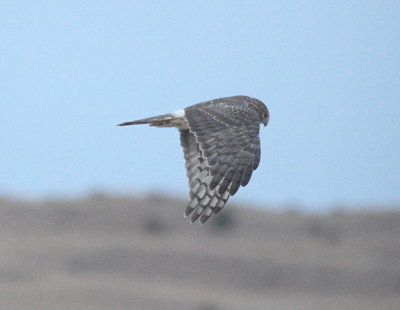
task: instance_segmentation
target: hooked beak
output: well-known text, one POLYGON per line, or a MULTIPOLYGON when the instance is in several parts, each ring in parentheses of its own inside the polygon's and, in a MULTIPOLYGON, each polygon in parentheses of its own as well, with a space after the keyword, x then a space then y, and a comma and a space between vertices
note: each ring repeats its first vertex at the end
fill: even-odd
POLYGON ((269 117, 267 118, 266 118, 264 122, 263 121, 264 127, 266 127, 269 121, 269 117))

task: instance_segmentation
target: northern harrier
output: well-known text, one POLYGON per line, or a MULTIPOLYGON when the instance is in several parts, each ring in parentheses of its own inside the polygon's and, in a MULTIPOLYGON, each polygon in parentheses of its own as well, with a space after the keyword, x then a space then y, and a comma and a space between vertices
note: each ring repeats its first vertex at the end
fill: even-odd
POLYGON ((202 102, 172 113, 119 124, 119 126, 142 124, 159 127, 175 127, 179 129, 181 144, 183 148, 190 190, 190 201, 184 213, 185 217, 190 217, 191 224, 200 217, 200 223, 204 224, 212 214, 216 214, 223 208, 230 196, 234 195, 241 186, 247 186, 253 172, 259 166, 260 158, 259 124, 267 125, 269 118, 269 112, 266 106, 258 99, 246 96, 233 96, 202 102))

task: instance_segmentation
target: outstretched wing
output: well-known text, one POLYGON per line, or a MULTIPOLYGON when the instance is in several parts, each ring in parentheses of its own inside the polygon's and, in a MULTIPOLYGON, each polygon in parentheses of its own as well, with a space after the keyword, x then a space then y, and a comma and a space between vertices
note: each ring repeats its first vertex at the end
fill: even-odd
POLYGON ((222 101, 212 101, 192 106, 185 109, 185 117, 189 130, 181 130, 181 143, 184 149, 187 172, 189 180, 191 202, 185 211, 186 215, 192 214, 191 221, 195 221, 199 216, 201 223, 205 222, 211 214, 216 213, 224 206, 229 197, 235 194, 240 186, 247 185, 253 172, 258 166, 260 159, 259 128, 259 118, 255 111, 242 103, 229 103, 222 101))
POLYGON ((228 189, 224 193, 219 193, 217 188, 211 189, 210 185, 212 178, 209 167, 201 151, 193 133, 186 129, 180 130, 180 138, 183 149, 186 162, 185 166, 187 170, 187 176, 189 180, 190 194, 189 192, 190 202, 185 211, 184 215, 187 217, 191 215, 190 222, 192 223, 200 217, 200 223, 205 223, 208 218, 214 213, 214 214, 221 210, 230 196, 228 189))

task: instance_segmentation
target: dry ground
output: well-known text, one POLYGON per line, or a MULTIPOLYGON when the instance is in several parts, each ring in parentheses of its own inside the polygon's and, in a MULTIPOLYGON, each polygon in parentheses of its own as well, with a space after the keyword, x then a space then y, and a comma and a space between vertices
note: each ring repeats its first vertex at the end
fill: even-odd
POLYGON ((0 309, 38 309, 42 310, 75 309, 138 309, 249 310, 254 309, 285 310, 343 309, 354 310, 363 309, 400 310, 400 212, 393 211, 348 213, 336 212, 326 215, 309 215, 293 212, 273 213, 229 206, 204 226, 188 224, 182 217, 185 201, 162 197, 108 197, 97 195, 83 199, 70 201, 21 202, 5 199, 0 199, 0 309))

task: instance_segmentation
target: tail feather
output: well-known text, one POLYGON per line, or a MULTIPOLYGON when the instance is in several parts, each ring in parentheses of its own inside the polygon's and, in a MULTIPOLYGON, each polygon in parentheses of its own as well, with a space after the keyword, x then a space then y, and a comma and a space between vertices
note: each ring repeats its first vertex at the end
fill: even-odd
POLYGON ((175 117, 174 116, 173 114, 164 114, 158 116, 142 119, 134 121, 126 122, 116 125, 119 126, 135 125, 140 124, 150 124, 150 126, 153 126, 162 125, 162 124, 171 120, 175 117))

